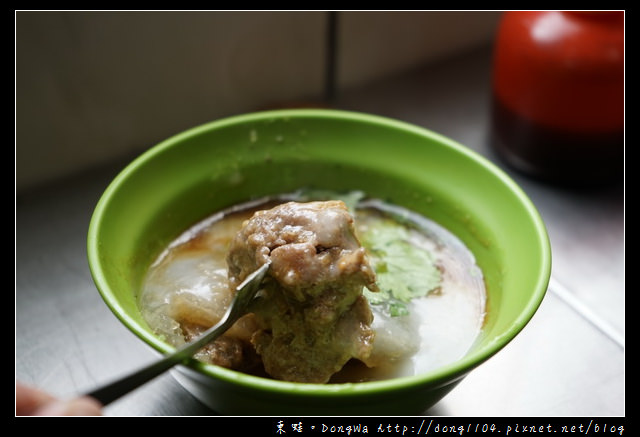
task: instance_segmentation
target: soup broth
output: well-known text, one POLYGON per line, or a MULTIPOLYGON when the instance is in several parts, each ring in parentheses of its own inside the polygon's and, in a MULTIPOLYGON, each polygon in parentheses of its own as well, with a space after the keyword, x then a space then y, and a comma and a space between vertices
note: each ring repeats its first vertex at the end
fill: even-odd
MULTIPOLYGON (((349 206, 355 221, 355 232, 366 251, 376 275, 379 292, 363 291, 373 314, 372 328, 375 334, 371 355, 366 364, 354 358, 330 379, 330 383, 370 381, 424 373, 462 358, 473 344, 482 328, 485 311, 486 292, 482 274, 471 253, 458 238, 442 227, 425 217, 400 207, 376 200, 363 199, 359 193, 342 197, 349 206)), ((247 203, 215 214, 187 230, 169 245, 150 268, 143 285, 140 300, 142 315, 156 334, 172 345, 179 346, 214 324, 221 318, 232 299, 227 272, 227 256, 229 245, 244 223, 255 211, 267 209, 290 200, 304 201, 333 195, 325 193, 306 194, 296 193, 247 203)), ((256 325, 249 316, 239 320, 230 330, 231 337, 239 341, 216 344, 217 364, 266 377, 258 355, 248 346, 256 325)), ((195 356, 205 362, 211 362, 211 348, 205 348, 195 356)))

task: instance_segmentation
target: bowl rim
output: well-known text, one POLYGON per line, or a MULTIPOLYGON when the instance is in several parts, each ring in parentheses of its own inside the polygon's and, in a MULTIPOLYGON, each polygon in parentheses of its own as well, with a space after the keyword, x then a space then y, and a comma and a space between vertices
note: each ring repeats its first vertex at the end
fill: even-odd
POLYGON ((118 319, 139 338, 161 354, 175 349, 143 329, 136 320, 129 316, 113 294, 101 268, 98 240, 98 233, 103 216, 111 199, 136 169, 164 150, 189 138, 208 131, 234 125, 271 119, 275 117, 318 118, 336 119, 375 125, 409 132, 433 139, 442 146, 450 148, 479 165, 499 179, 516 197, 532 221, 540 248, 541 266, 533 292, 523 310, 504 333, 489 344, 471 351, 458 360, 425 373, 377 381, 327 384, 288 382, 252 375, 191 359, 186 365, 200 373, 234 385, 277 393, 319 397, 339 395, 344 396, 356 396, 427 385, 435 387, 448 384, 462 377, 504 348, 529 322, 543 301, 550 280, 551 268, 551 247, 546 227, 537 209, 521 187, 498 166, 477 152, 454 140, 420 126, 396 119, 368 113, 337 109, 296 108, 260 111, 226 117, 195 126, 172 136, 151 147, 128 164, 109 184, 98 201, 90 220, 87 238, 87 255, 91 274, 95 284, 104 301, 118 319))

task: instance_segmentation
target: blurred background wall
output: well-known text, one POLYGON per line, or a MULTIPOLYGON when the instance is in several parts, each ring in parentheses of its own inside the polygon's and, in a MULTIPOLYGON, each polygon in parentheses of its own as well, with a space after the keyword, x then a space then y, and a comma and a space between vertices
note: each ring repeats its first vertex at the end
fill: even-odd
MULTIPOLYGON (((23 191, 106 162, 137 154, 172 135, 186 129, 218 118, 295 102, 318 103, 325 98, 329 12, 244 12, 238 11, 184 12, 109 11, 97 12, 17 11, 15 15, 16 191, 23 191)), ((449 11, 363 12, 337 12, 335 64, 335 91, 356 87, 492 43, 500 13, 492 11, 449 11)))

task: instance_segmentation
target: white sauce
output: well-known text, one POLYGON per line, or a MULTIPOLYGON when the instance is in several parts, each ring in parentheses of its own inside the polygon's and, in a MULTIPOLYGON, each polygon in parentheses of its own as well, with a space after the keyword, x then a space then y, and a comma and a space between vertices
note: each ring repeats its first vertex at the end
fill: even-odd
MULTIPOLYGON (((411 243, 430 251, 435 257, 442 273, 441 288, 425 297, 413 299, 409 305, 409 316, 389 317, 379 305, 370 305, 374 315, 373 328, 376 334, 373 353, 380 365, 371 369, 357 363, 351 363, 333 377, 332 382, 363 381, 424 373, 462 358, 473 344, 482 328, 484 317, 486 293, 482 275, 471 254, 456 237, 430 220, 395 207, 388 207, 418 223, 422 231, 411 230, 411 243)), ((144 318, 157 334, 176 346, 185 342, 176 319, 186 314, 194 320, 215 324, 223 314, 231 299, 226 276, 226 253, 229 242, 240 228, 243 220, 249 217, 252 211, 237 212, 240 208, 235 208, 235 212, 228 215, 218 214, 194 226, 176 239, 150 268, 141 293, 140 306, 144 318)), ((356 214, 356 227, 359 222, 356 214)))

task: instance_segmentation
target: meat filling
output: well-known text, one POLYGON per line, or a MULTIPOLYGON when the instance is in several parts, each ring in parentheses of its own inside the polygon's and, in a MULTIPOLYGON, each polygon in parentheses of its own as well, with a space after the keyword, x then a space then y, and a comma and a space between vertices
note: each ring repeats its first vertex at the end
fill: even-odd
POLYGON ((258 328, 251 337, 251 341, 263 362, 266 372, 276 379, 300 382, 325 383, 352 358, 366 362, 371 352, 374 335, 371 325, 373 318, 369 305, 363 294, 363 287, 376 291, 375 275, 355 234, 353 218, 343 201, 318 201, 305 203, 289 202, 270 209, 256 212, 243 226, 231 243, 227 257, 228 274, 231 285, 235 287, 250 273, 269 260, 271 264, 262 295, 252 308, 258 328))

